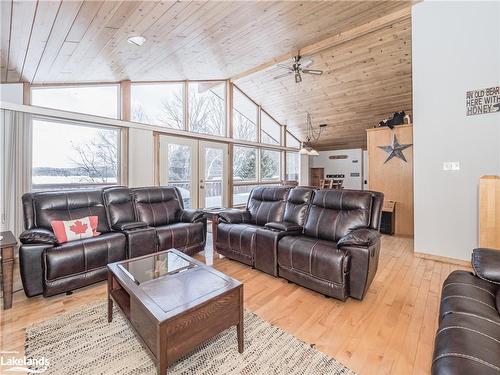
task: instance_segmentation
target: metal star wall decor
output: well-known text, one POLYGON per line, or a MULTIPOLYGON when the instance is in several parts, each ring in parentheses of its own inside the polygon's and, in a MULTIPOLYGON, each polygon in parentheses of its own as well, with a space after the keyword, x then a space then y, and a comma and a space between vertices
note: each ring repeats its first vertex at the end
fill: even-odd
POLYGON ((405 162, 407 162, 407 161, 402 151, 412 146, 412 144, 401 144, 399 143, 395 134, 393 134, 393 140, 391 145, 385 146, 377 146, 384 151, 389 154, 384 162, 384 164, 391 160, 391 159, 395 157, 399 158, 405 162))

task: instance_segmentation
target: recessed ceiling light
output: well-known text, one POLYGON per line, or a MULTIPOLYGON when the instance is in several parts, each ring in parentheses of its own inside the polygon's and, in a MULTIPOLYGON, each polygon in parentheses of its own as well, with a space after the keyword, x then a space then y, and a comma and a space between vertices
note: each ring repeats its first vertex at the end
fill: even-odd
POLYGON ((147 39, 142 36, 131 36, 133 37, 129 37, 127 40, 129 43, 138 46, 142 46, 145 42, 146 40, 147 39))

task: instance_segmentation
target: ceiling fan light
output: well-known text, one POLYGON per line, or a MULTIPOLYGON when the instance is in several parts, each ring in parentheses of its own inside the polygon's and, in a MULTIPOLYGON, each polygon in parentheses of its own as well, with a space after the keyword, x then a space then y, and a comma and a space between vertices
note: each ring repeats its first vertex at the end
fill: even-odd
POLYGON ((137 46, 141 46, 145 43, 146 39, 145 37, 141 36, 132 36, 127 39, 127 40, 129 43, 137 46))
POLYGON ((295 82, 298 83, 302 82, 302 79, 300 73, 295 73, 295 82))

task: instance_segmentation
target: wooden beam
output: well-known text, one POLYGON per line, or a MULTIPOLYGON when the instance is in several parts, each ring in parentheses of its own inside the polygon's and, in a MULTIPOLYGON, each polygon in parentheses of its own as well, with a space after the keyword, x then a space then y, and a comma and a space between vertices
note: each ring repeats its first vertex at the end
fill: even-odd
POLYGON ((241 73, 231 78, 232 81, 234 81, 272 67, 280 63, 286 62, 299 53, 303 56, 312 55, 334 46, 339 45, 360 37, 377 31, 394 23, 411 17, 411 6, 389 14, 367 23, 344 32, 332 36, 328 38, 295 51, 279 56, 268 62, 257 66, 241 73))
POLYGON ((121 120, 127 121, 131 121, 131 80, 120 81, 120 94, 121 106, 120 104, 121 112, 121 120))

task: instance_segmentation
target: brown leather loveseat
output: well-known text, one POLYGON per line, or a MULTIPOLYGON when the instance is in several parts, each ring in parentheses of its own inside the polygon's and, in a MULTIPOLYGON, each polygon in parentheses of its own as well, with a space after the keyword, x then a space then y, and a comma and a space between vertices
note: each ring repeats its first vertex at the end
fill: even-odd
POLYGON ((69 291, 104 280, 107 274, 106 265, 120 260, 174 247, 191 254, 204 249, 206 236, 206 222, 201 211, 191 210, 184 210, 178 189, 174 187, 154 187, 130 189, 125 187, 114 187, 105 189, 74 190, 28 193, 23 196, 23 205, 25 230, 20 236, 21 245, 19 253, 22 283, 27 297, 42 294, 48 296, 69 291), (86 216, 98 216, 98 236, 59 244, 52 230, 51 224, 52 220, 71 220, 86 216))
POLYGON ((326 295, 344 300, 349 296, 359 299, 363 298, 376 273, 380 249, 380 221, 384 194, 368 191, 342 190, 313 190, 309 188, 258 187, 251 192, 247 206, 244 210, 232 210, 221 213, 217 229, 215 247, 216 251, 225 256, 245 263, 274 276, 278 276, 326 295))

